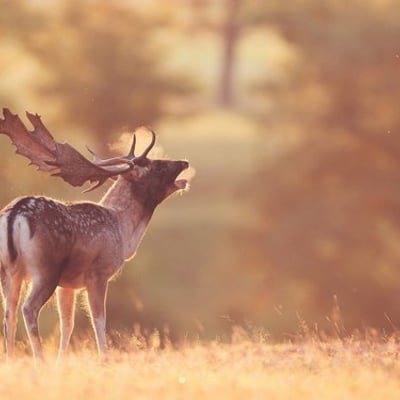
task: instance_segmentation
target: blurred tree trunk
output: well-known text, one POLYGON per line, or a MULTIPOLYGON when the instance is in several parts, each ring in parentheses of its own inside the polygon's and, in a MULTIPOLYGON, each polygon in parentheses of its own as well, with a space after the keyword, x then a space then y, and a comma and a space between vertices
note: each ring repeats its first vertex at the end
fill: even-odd
POLYGON ((240 29, 239 21, 238 17, 241 0, 226 0, 226 7, 227 9, 225 22, 222 27, 223 45, 223 54, 220 84, 218 95, 218 101, 221 106, 228 107, 234 103, 233 88, 233 79, 234 65, 235 51, 240 29))

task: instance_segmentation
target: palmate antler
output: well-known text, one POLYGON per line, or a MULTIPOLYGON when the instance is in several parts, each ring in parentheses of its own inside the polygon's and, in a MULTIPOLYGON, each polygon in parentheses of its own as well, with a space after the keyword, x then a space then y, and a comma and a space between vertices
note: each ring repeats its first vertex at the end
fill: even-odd
POLYGON ((0 132, 9 136, 12 142, 16 147, 16 153, 27 157, 31 163, 37 166, 39 170, 46 171, 55 171, 53 175, 58 176, 73 186, 81 186, 87 181, 95 184, 85 191, 92 190, 102 185, 107 179, 128 171, 132 168, 139 159, 145 158, 155 143, 155 134, 152 130, 152 140, 150 144, 140 156, 135 156, 134 152, 136 141, 135 132, 133 135, 133 142, 130 151, 126 157, 117 157, 104 160, 95 155, 93 151, 89 149, 94 158, 92 162, 87 159, 71 146, 67 143, 57 143, 42 122, 40 116, 36 114, 26 113, 27 117, 32 124, 34 129, 29 131, 18 116, 13 114, 7 109, 3 109, 4 120, 0 118, 0 132))

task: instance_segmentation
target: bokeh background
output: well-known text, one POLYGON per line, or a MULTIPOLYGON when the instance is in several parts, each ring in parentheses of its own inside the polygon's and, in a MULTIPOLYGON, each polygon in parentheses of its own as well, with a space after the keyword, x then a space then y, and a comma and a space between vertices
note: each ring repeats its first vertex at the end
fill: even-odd
MULTIPOLYGON (((41 114, 46 125, 59 141, 68 141, 84 153, 86 143, 106 157, 126 150, 126 134, 139 125, 151 125, 157 130, 160 146, 152 153, 189 159, 197 172, 189 193, 166 201, 158 209, 136 258, 125 266, 121 275, 110 286, 108 302, 108 330, 133 332, 139 325, 148 332, 168 330, 170 337, 229 338, 235 325, 249 331, 261 328, 276 338, 291 337, 306 325, 332 335, 375 327, 389 332, 400 325, 400 20, 398 0, 298 0, 287 2, 276 0, 117 0, 111 1, 69 0, 0 0, 0 105, 20 114, 27 110, 41 114)), ((15 155, 7 137, 0 135, 0 200, 2 205, 23 194, 42 194, 67 200, 100 199, 106 187, 85 195, 80 190, 28 167, 26 159, 15 155)), ((42 333, 49 334, 57 330, 55 308, 47 307, 41 318, 42 333)), ((90 328, 84 312, 77 312, 77 330, 83 332, 90 328)))

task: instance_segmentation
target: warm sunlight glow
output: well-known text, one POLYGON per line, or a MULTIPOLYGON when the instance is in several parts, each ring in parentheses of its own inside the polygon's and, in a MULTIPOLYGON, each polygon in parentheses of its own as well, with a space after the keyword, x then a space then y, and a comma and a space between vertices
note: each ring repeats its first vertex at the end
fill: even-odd
MULTIPOLYGON (((0 1, 0 211, 0 233, 0 268, 4 302, 0 315, 6 326, 0 336, 11 349, 15 329, 17 358, 6 366, 6 347, 0 354, 0 398, 59 398, 274 399, 400 399, 399 375, 400 203, 400 128, 399 107, 400 29, 398 0, 299 0, 295 2, 254 0, 42 0, 0 1), (55 359, 60 323, 54 306, 40 308, 63 283, 67 312, 74 292, 78 299, 72 335, 72 353, 56 370, 49 367, 55 359), (37 282, 52 282, 25 304, 26 292, 22 290, 19 315, 5 298, 17 300, 21 276, 32 278, 37 282), (47 360, 37 371, 31 367, 29 333, 35 348, 41 350, 40 337, 47 360), (96 340, 88 334, 97 323, 99 349, 110 348, 109 364, 99 365, 95 356, 96 340), (80 305, 91 289, 94 314, 90 319, 80 305), (148 160, 128 154, 136 131, 136 156, 149 149, 148 160), (71 221, 67 210, 79 210, 71 221), (24 256, 29 262, 10 261, 24 256), (54 212, 55 199, 62 211, 54 212)), ((72 328, 72 318, 63 319, 64 345, 72 328)))

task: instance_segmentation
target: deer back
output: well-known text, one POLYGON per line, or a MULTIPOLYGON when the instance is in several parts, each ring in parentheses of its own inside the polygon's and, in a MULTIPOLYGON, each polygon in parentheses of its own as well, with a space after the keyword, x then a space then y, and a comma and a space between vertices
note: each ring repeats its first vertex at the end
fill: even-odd
POLYGON ((43 197, 33 197, 29 196, 17 199, 2 211, 1 237, 6 238, 7 248, 1 251, 6 251, 6 258, 3 254, 4 261, 13 264, 17 263, 21 273, 31 276, 35 275, 38 269, 50 269, 58 272, 60 281, 68 285, 68 280, 83 280, 85 274, 96 264, 96 268, 100 270, 103 263, 113 270, 122 263, 121 252, 121 238, 117 222, 110 211, 105 208, 94 203, 87 202, 77 203, 64 203, 43 197))

